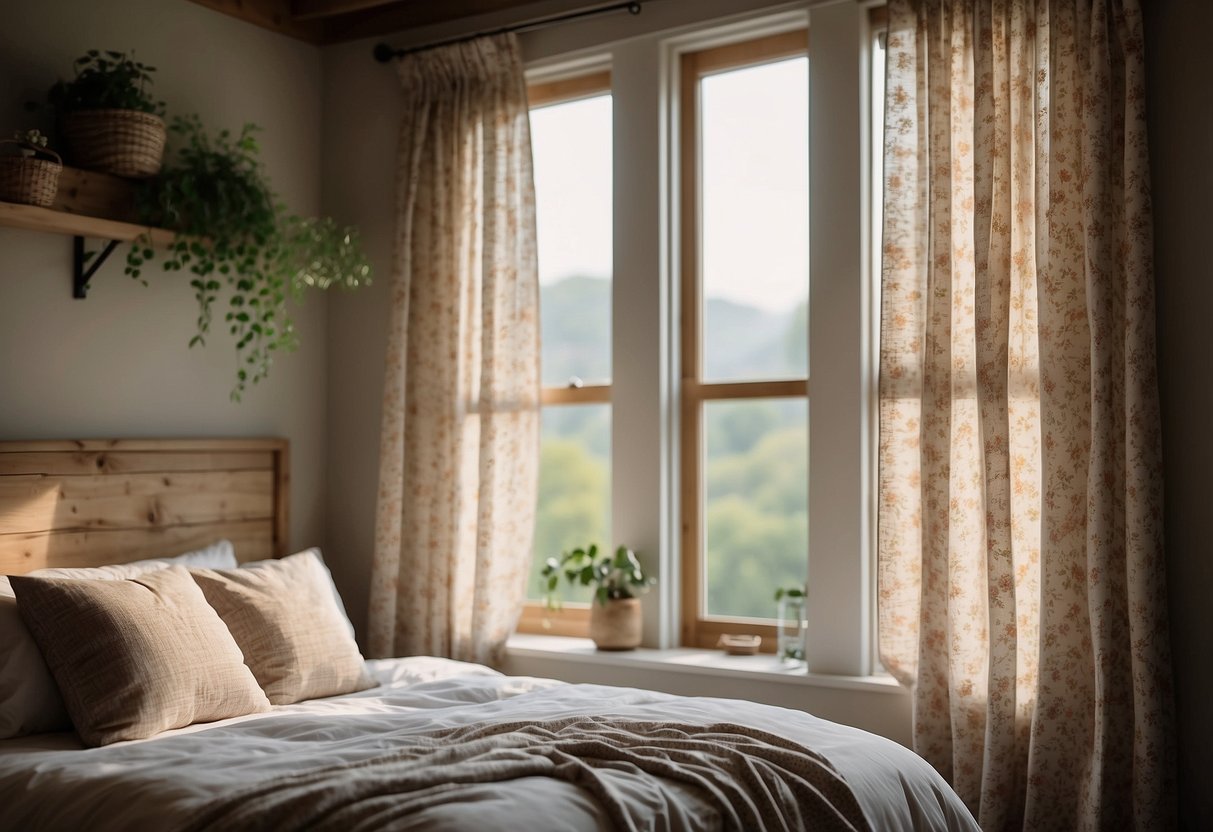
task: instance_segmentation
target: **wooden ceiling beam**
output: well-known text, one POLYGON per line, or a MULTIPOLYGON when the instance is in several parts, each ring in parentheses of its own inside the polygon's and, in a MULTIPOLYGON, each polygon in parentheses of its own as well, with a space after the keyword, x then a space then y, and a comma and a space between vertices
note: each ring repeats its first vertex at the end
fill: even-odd
POLYGON ((295 21, 300 21, 322 19, 355 12, 360 12, 396 4, 399 0, 290 0, 291 15, 295 21))
MULTIPOLYGON (((197 4, 276 32, 319 45, 383 35, 419 27, 522 8, 534 4, 538 0, 189 0, 197 4)), ((606 0, 569 0, 564 4, 570 9, 602 5, 606 0)))
POLYGON ((396 2, 374 8, 324 19, 325 41, 331 43, 388 34, 414 28, 531 5, 536 0, 445 0, 445 2, 396 2))
POLYGON ((266 29, 290 36, 310 43, 319 44, 324 41, 324 30, 320 21, 297 20, 292 15, 291 0, 190 0, 197 4, 245 21, 266 29))

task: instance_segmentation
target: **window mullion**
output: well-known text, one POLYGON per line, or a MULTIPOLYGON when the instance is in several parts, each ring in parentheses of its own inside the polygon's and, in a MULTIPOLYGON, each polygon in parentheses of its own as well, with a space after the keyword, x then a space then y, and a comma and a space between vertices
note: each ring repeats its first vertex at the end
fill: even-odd
POLYGON ((810 245, 811 297, 809 306, 810 370, 814 388, 810 423, 808 661, 811 673, 866 675, 870 670, 871 589, 870 584, 870 426, 866 333, 868 287, 862 218, 865 202, 863 173, 865 108, 863 86, 864 10, 855 4, 836 4, 812 8, 811 23, 814 34, 813 69, 809 78, 810 122, 810 245))

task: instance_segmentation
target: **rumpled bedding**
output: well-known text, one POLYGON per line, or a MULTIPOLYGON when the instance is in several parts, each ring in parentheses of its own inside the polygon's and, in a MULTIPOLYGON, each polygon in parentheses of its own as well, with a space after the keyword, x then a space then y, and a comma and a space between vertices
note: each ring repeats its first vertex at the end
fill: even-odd
POLYGON ((695 819, 688 832, 707 832, 711 829, 852 832, 869 829, 861 808, 845 781, 822 756, 781 737, 734 723, 699 726, 582 715, 555 720, 493 723, 460 727, 415 736, 406 747, 372 760, 341 765, 263 783, 217 800, 197 816, 189 832, 211 829, 343 830, 391 828, 419 812, 465 800, 467 787, 531 777, 549 777, 577 785, 593 795, 615 829, 637 832, 648 827, 650 809, 618 796, 611 782, 620 778, 647 781, 663 805, 684 804, 682 783, 708 799, 716 813, 696 816, 694 805, 680 805, 682 816, 695 819))
POLYGON ((630 828, 663 831, 736 828, 821 828, 808 820, 822 802, 857 829, 894 830, 933 829, 969 832, 979 829, 961 802, 933 769, 907 749, 888 740, 800 712, 734 700, 675 696, 648 691, 505 676, 480 666, 432 657, 367 662, 380 687, 344 696, 277 707, 270 712, 171 731, 154 738, 86 750, 73 734, 48 734, 0 742, 0 830, 98 830, 281 829, 295 816, 308 828, 320 826, 334 809, 309 803, 328 794, 351 795, 347 816, 333 815, 332 829, 462 830, 603 830, 630 828), (509 777, 474 775, 461 782, 429 775, 436 753, 450 753, 450 766, 503 765, 509 777), (415 784, 408 799, 426 796, 402 817, 399 794, 384 797, 350 784, 375 779, 415 784), (781 820, 761 816, 774 803, 787 804, 781 820), (747 797, 712 790, 735 788, 747 778, 747 797), (713 774, 708 758, 723 759, 724 771, 713 774), (777 770, 815 764, 810 774, 777 770), (458 799, 433 799, 433 795, 457 789, 458 799), (474 752, 448 750, 471 743, 474 752))

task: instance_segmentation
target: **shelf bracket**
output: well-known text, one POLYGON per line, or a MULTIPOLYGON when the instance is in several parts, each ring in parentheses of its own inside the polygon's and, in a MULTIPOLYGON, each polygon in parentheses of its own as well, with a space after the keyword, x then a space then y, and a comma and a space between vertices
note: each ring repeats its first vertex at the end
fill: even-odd
POLYGON ((74 235, 74 242, 73 297, 77 299, 86 299, 90 280, 120 242, 119 240, 110 240, 101 252, 97 253, 92 259, 92 263, 86 267, 87 256, 84 247, 84 236, 74 235))

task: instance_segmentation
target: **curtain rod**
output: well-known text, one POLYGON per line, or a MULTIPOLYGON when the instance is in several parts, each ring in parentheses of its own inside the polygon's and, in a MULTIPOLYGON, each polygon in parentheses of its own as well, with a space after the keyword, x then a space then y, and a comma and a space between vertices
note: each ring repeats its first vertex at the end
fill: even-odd
POLYGON ((510 33, 518 33, 536 30, 563 23, 627 10, 630 15, 638 15, 641 11, 641 2, 622 2, 596 8, 542 18, 528 22, 446 39, 408 48, 395 48, 386 43, 380 42, 373 49, 373 56, 376 61, 386 63, 394 58, 398 58, 418 52, 484 37, 510 33))

